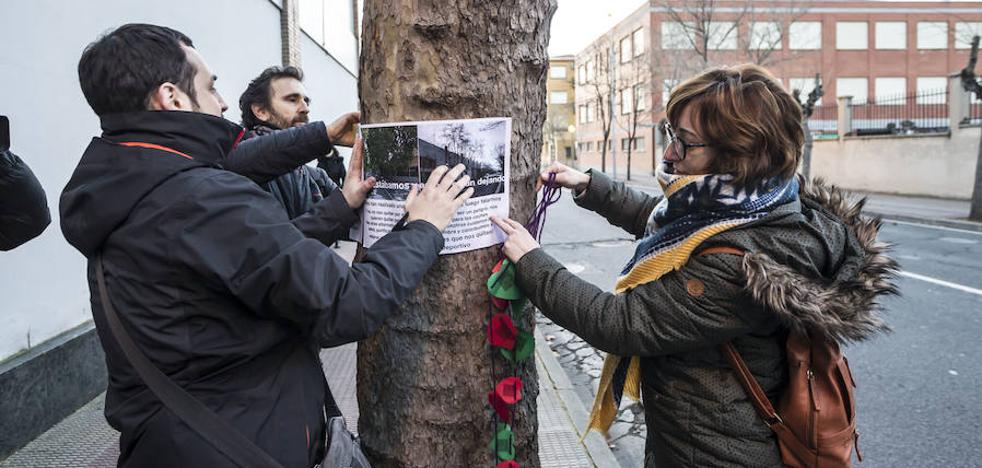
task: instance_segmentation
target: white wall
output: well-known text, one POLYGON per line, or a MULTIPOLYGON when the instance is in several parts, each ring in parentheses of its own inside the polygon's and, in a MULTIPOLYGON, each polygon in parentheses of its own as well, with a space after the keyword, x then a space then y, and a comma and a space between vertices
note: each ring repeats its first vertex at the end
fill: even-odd
POLYGON ((955 130, 951 135, 906 137, 888 136, 850 137, 840 140, 814 141, 812 157, 812 177, 821 177, 846 189, 862 191, 948 198, 969 199, 972 194, 980 133, 979 126, 955 130))
MULTIPOLYGON (((75 2, 56 0, 2 1, 0 10, 0 114, 10 116, 12 149, 30 164, 46 190, 53 221, 42 236, 11 252, 0 252, 0 360, 28 347, 33 346, 91 318, 83 257, 63 239, 58 222, 58 198, 89 140, 100 133, 98 120, 85 101, 78 85, 76 67, 83 48, 103 32, 129 22, 145 22, 169 26, 187 34, 219 78, 217 87, 231 108, 225 117, 238 122, 237 99, 249 81, 266 66, 280 64, 279 9, 270 0, 173 0, 169 2, 110 0, 75 2)), ((356 79, 318 46, 304 36, 302 50, 307 86, 314 99, 312 119, 328 119, 357 107, 356 79)))

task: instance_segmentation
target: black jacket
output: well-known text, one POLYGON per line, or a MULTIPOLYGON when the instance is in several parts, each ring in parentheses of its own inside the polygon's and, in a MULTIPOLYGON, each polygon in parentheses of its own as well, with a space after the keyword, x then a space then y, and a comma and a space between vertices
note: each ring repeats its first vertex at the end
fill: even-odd
MULTIPOLYGON (((271 180, 260 183, 262 188, 273 195, 287 211, 288 217, 292 219, 309 211, 315 203, 328 196, 338 187, 323 169, 302 164, 297 167, 271 180)), ((327 137, 324 122, 316 122, 294 129, 288 133, 295 144, 315 150, 308 157, 312 160, 329 152, 333 149, 327 137)), ((279 144, 276 139, 283 130, 277 130, 264 126, 257 126, 247 131, 243 141, 250 141, 261 136, 256 143, 263 146, 279 144)), ((233 151, 232 157, 236 157, 233 151)))
POLYGON ((0 251, 8 251, 41 234, 51 221, 44 190, 28 166, 17 156, 9 151, 1 151, 0 156, 0 251))
MULTIPOLYGON (((287 467, 311 467, 323 436, 324 379, 317 347, 359 340, 372 334, 412 291, 443 247, 442 234, 429 223, 417 221, 387 236, 367 251, 364 262, 350 266, 325 244, 357 219, 337 190, 309 213, 291 221, 275 199, 246 178, 217 167, 242 134, 241 127, 220 118, 192 112, 142 112, 102 117, 103 136, 91 141, 61 197, 61 225, 67 240, 89 259, 89 291, 94 291, 94 255, 102 251, 110 296, 134 339, 160 369, 287 467), (125 146, 129 141, 158 147, 125 146)), ((105 416, 121 434, 119 467, 229 467, 232 463, 174 416, 144 386, 109 333, 98 294, 91 294, 93 316, 106 354, 109 376, 105 416)), ((275 160, 250 159, 247 144, 238 168, 260 179, 275 160)))

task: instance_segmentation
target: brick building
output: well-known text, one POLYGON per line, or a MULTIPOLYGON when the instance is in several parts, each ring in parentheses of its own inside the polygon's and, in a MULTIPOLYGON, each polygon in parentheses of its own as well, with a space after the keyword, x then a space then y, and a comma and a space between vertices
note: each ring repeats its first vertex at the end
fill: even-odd
POLYGON ((650 173, 658 160, 661 137, 655 129, 664 116, 664 105, 670 89, 680 81, 708 67, 753 62, 765 66, 790 89, 800 89, 806 94, 812 89, 815 75, 820 74, 825 93, 824 105, 833 105, 837 96, 853 96, 854 104, 901 96, 933 93, 943 100, 948 76, 966 66, 972 35, 982 33, 982 2, 885 2, 828 0, 804 1, 680 1, 650 0, 576 55, 576 91, 577 147, 580 166, 614 169, 612 162, 617 157, 617 176, 624 177, 627 167, 627 148, 631 148, 631 167, 634 173, 650 173), (615 110, 605 159, 602 155, 605 117, 610 107, 615 110))
POLYGON ((567 163, 572 163, 576 159, 575 146, 575 109, 574 56, 570 55, 551 57, 547 83, 547 117, 543 127, 542 161, 544 165, 556 161, 567 163))

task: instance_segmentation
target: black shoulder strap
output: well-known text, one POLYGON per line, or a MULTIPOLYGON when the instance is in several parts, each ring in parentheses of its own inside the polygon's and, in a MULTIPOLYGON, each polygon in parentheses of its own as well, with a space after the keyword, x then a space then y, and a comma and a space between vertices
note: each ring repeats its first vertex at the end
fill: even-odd
POLYGON ((282 468, 282 465, 198 400, 188 393, 158 369, 135 344, 116 313, 110 301, 105 283, 103 268, 102 253, 96 255, 96 273, 101 304, 112 334, 122 349, 129 363, 133 366, 144 383, 163 404, 209 443, 241 467, 250 468, 282 468))

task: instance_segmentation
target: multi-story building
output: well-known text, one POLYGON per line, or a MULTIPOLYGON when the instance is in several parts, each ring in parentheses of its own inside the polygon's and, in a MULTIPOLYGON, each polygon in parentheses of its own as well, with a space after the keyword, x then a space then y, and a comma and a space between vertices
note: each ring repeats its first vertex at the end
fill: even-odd
POLYGON ((574 56, 570 55, 551 57, 548 75, 547 86, 547 116, 543 128, 542 161, 544 165, 556 161, 574 165, 576 159, 575 142, 575 109, 574 56))
POLYGON ((657 130, 670 90, 682 80, 712 66, 753 62, 768 68, 788 89, 800 89, 804 95, 812 90, 816 74, 820 76, 826 98, 817 104, 834 104, 837 96, 853 96, 853 102, 886 101, 904 103, 907 95, 927 95, 936 90, 934 99, 944 99, 948 76, 967 65, 972 36, 982 33, 982 2, 884 2, 828 0, 759 1, 650 0, 576 55, 577 150, 581 166, 603 168, 612 173, 614 156, 618 177, 626 175, 628 147, 632 149, 631 167, 635 173, 652 171, 657 162, 661 137, 657 130), (614 108, 611 124, 608 108, 614 108), (610 129, 607 139, 604 135, 606 126, 610 129), (602 153, 606 141, 607 155, 602 153))

